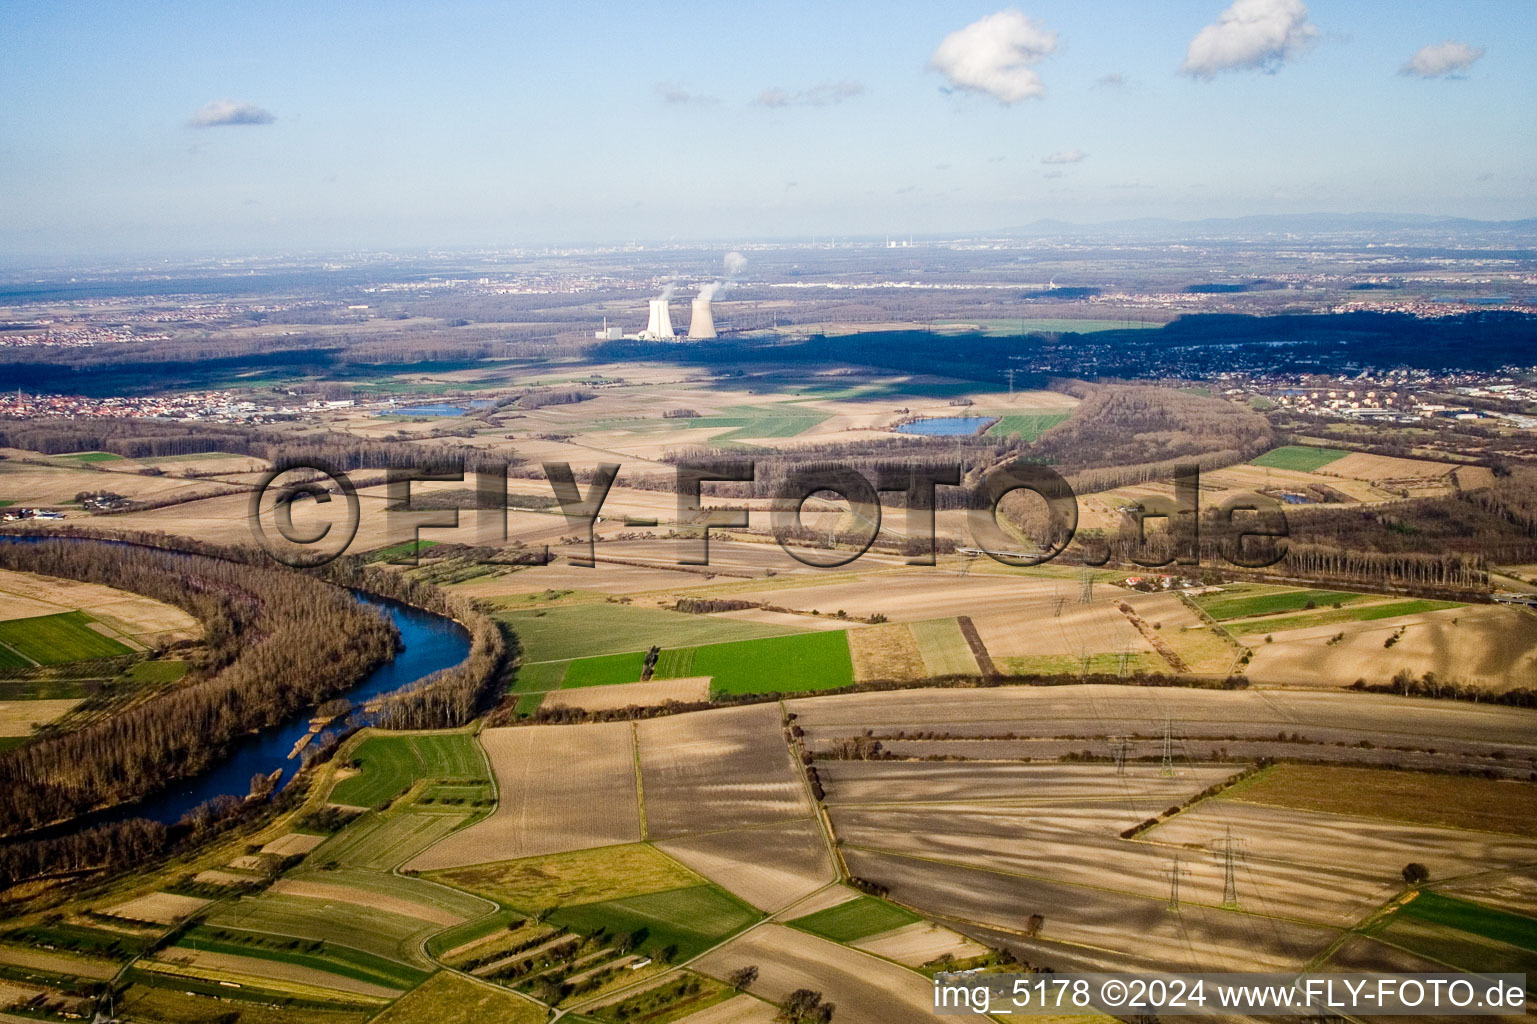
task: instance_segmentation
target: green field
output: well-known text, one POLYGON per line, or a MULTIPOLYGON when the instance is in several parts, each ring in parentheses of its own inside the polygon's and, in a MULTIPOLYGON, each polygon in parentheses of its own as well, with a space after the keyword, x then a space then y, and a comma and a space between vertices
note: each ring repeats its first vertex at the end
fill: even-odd
POLYGON ((28 668, 32 666, 32 662, 24 658, 6 646, 0 645, 0 671, 28 668))
POLYGON ((920 650, 926 673, 931 676, 954 675, 977 675, 979 671, 975 658, 955 618, 944 618, 909 623, 909 629, 920 650))
MULTIPOLYGON (((712 676, 711 692, 736 694, 778 692, 802 692, 847 686, 853 684, 853 669, 845 633, 841 630, 795 634, 690 647, 664 648, 653 677, 659 679, 712 676)), ((574 660, 566 671, 563 686, 567 688, 639 681, 645 664, 643 652, 574 660)))
POLYGON ((654 956, 671 948, 669 959, 674 963, 690 958, 758 920, 761 915, 751 907, 714 885, 706 884, 596 903, 563 907, 550 916, 551 923, 575 932, 590 935, 602 928, 610 935, 624 933, 645 934, 635 947, 646 955, 654 956))
POLYGON ((1417 599, 1349 607, 1242 622, 1231 622, 1224 627, 1234 635, 1276 632, 1349 622, 1363 622, 1463 607, 1460 603, 1417 599))
POLYGON ((632 652, 579 659, 572 661, 564 674, 561 685, 566 688, 587 686, 632 683, 640 680, 644 670, 645 653, 641 652, 632 652))
POLYGON ((473 737, 467 733, 420 735, 370 735, 354 750, 353 757, 362 766, 359 774, 343 779, 336 784, 330 797, 336 802, 356 806, 375 807, 399 795, 420 779, 427 778, 480 780, 488 777, 485 761, 473 737))
POLYGON ((1274 449, 1252 460, 1250 465, 1277 469, 1310 472, 1314 471, 1349 454, 1348 451, 1318 447, 1289 445, 1274 449))
MULTIPOLYGON (((712 676, 712 692, 731 694, 810 691, 848 686, 853 683, 853 670, 845 632, 838 630, 803 633, 690 647, 664 648, 653 678, 666 679, 712 676)), ((564 677, 564 687, 635 682, 641 677, 645 655, 638 653, 579 659, 571 663, 564 677)))
POLYGON ((232 932, 254 932, 320 942, 329 947, 343 947, 371 957, 403 964, 411 962, 409 950, 428 933, 438 930, 438 926, 419 919, 355 904, 324 901, 302 897, 264 893, 219 905, 208 915, 207 926, 232 932))
POLYGON ((145 661, 136 663, 128 670, 127 677, 131 682, 142 685, 151 684, 164 685, 180 681, 189 669, 189 665, 185 661, 167 660, 165 661, 145 661))
POLYGON ((500 1024, 541 1024, 547 1017, 544 1008, 513 993, 477 983, 451 972, 444 971, 432 976, 419 988, 404 996, 373 1020, 372 1024, 500 1024))
POLYGON ((309 863, 320 866, 334 865, 381 871, 389 871, 412 858, 469 821, 471 812, 450 810, 367 815, 330 839, 310 854, 309 863))
POLYGON ((1479 904, 1447 896, 1431 891, 1424 891, 1402 908, 1399 913, 1409 917, 1475 934, 1537 953, 1537 920, 1479 904))
POLYGON ((531 693, 561 688, 570 664, 569 660, 521 664, 515 669, 510 691, 520 693, 531 693))
POLYGON ((1000 416, 999 421, 985 431, 986 436, 1008 436, 1017 437, 1027 442, 1036 440, 1042 433, 1067 419, 1072 414, 1066 410, 1042 410, 1032 411, 986 414, 1000 416))
POLYGON ((369 983, 400 989, 412 988, 426 978, 427 972, 387 958, 335 943, 316 940, 295 945, 289 938, 233 927, 201 925, 191 929, 177 942, 177 946, 208 952, 229 954, 308 967, 369 983))
POLYGON ((650 646, 679 647, 725 640, 741 640, 786 634, 785 627, 721 619, 717 617, 618 604, 588 604, 560 605, 534 610, 498 611, 494 616, 518 634, 524 664, 647 650, 650 646))
POLYGON ((433 878, 491 898, 503 904, 530 913, 567 903, 596 903, 706 884, 703 878, 648 845, 639 843, 596 848, 431 872, 433 878))
POLYGON ((788 922, 791 926, 837 942, 852 942, 921 921, 918 915, 888 902, 868 895, 861 895, 849 901, 788 922))
POLYGON ((38 664, 49 665, 75 661, 119 656, 133 653, 132 649, 91 629, 92 618, 79 610, 62 613, 0 622, 0 644, 38 664))
POLYGON ((123 460, 123 456, 108 452, 92 451, 59 456, 60 459, 81 463, 91 463, 123 460))
POLYGON ((401 542, 376 549, 366 554, 366 560, 370 562, 391 562, 397 559, 409 558, 419 554, 429 548, 434 546, 439 542, 425 539, 415 539, 401 542))
POLYGON ((1193 599, 1209 615, 1218 621, 1284 612, 1309 610, 1309 601, 1316 608, 1330 608, 1334 603, 1347 604, 1371 599, 1371 595, 1323 590, 1285 588, 1251 584, 1223 586, 1222 592, 1202 594, 1193 599))
POLYGON ((1487 908, 1467 909, 1439 907, 1433 902, 1426 912, 1416 912, 1414 907, 1429 894, 1421 893, 1419 897, 1368 927, 1366 933, 1391 944, 1455 968, 1478 973, 1523 973, 1528 975, 1528 994, 1537 986, 1537 955, 1530 949, 1436 920, 1442 916, 1464 923, 1471 928, 1490 927, 1507 934, 1521 934, 1509 925, 1496 924, 1492 915, 1507 916, 1487 908))

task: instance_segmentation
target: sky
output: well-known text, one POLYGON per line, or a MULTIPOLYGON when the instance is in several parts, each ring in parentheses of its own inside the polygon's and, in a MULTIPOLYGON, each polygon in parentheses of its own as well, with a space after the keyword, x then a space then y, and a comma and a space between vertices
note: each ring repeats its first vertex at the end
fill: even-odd
POLYGON ((229 252, 984 234, 1046 218, 1073 221, 1366 211, 1510 219, 1537 216, 1537 22, 1529 0, 1397 0, 1062 0, 906 2, 650 3, 84 3, 7 0, 0 24, 0 251, 46 254, 229 252))

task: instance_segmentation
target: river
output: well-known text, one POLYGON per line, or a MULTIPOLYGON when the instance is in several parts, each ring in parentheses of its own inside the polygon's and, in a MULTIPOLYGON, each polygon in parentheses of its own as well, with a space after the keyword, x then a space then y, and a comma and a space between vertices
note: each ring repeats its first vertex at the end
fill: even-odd
MULTIPOLYGON (((298 741, 310 731, 313 707, 306 707, 284 722, 250 734, 236 742, 220 764, 192 778, 180 780, 136 804, 113 807, 93 812, 31 834, 39 838, 58 832, 135 817, 143 817, 174 825, 190 810, 220 795, 246 796, 254 775, 268 776, 281 769, 280 787, 292 779, 301 763, 302 754, 288 758, 298 741)), ((357 601, 386 615, 398 629, 403 647, 392 660, 380 665, 349 690, 337 695, 360 707, 373 698, 398 690, 436 671, 457 665, 469 655, 469 633, 455 621, 394 600, 354 591, 357 601)), ((0 536, 0 542, 43 540, 43 536, 0 536)), ((123 541, 102 541, 115 545, 123 541)))

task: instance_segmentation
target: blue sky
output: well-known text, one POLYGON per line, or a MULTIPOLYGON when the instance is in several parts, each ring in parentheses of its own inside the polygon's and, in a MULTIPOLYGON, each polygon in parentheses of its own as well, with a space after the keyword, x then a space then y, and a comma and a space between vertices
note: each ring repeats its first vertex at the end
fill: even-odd
MULTIPOLYGON (((1507 218, 1537 216, 1537 23, 1528 0, 1378 3, 1313 0, 1298 21, 1302 0, 1237 0, 1248 12, 1291 19, 1292 43, 1270 51, 1266 66, 1184 72, 1193 39, 1220 20, 1232 0, 1136 2, 683 4, 73 4, 11 1, 0 15, 0 227, 12 251, 66 253, 477 245, 983 232, 1048 217, 1074 221, 1364 210, 1507 218), (1043 93, 1007 102, 967 84, 966 72, 930 66, 946 37, 1003 10, 1028 51, 1011 81, 1043 93), (1473 62, 1433 78, 1399 72, 1416 51, 1451 40, 1473 62), (192 127, 190 120, 217 101, 231 101, 260 123, 192 127)), ((953 44, 967 61, 996 42, 984 27, 953 44)))

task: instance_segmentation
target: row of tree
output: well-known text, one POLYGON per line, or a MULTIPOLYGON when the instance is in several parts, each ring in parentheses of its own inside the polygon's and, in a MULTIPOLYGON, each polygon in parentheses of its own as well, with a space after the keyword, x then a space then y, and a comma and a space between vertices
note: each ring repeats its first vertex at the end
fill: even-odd
POLYGON ((303 708, 339 694, 391 655, 399 638, 387 620, 358 604, 348 592, 313 576, 249 563, 238 551, 224 557, 134 543, 77 537, 0 542, 0 567, 118 587, 181 607, 203 622, 209 655, 194 680, 72 733, 44 737, 0 756, 0 834, 12 834, 101 807, 135 801, 178 779, 195 775, 221 760, 233 742, 250 731, 277 724, 303 708))

